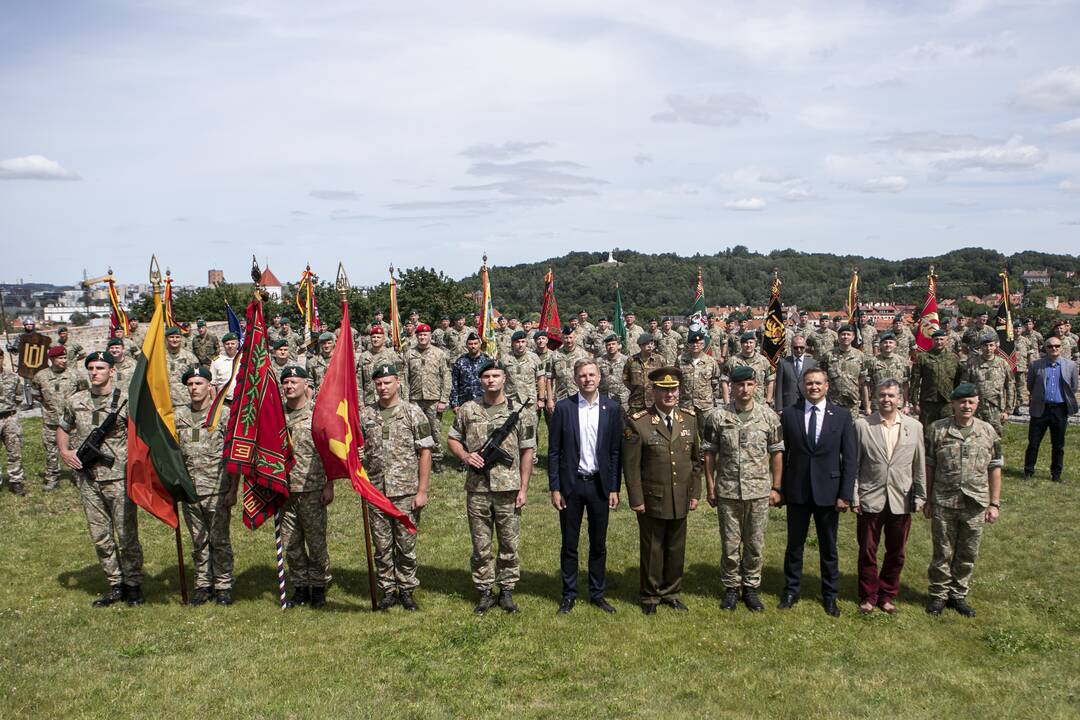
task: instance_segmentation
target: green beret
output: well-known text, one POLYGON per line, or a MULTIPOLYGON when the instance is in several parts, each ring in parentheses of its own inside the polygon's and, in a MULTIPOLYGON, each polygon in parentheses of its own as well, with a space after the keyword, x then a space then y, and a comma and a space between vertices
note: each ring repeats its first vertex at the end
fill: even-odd
POLYGON ((848 332, 855 333, 855 328, 849 324, 845 324, 839 327, 838 332, 848 332))
POLYGON ((962 383, 957 385, 950 395, 950 400, 954 400, 974 397, 978 397, 978 388, 976 384, 972 383, 962 383))
POLYGON ((107 341, 107 347, 118 346, 123 346, 123 340, 120 338, 112 338, 107 341))
POLYGON ((695 330, 688 333, 687 340, 688 343, 691 343, 699 341, 703 341, 705 338, 705 333, 699 330, 695 330))
POLYGON ((209 370, 199 365, 195 365, 190 367, 181 377, 182 383, 186 385, 189 380, 193 377, 200 377, 208 381, 208 382, 212 380, 212 376, 209 370))
POLYGON ((505 372, 505 368, 503 364, 495 360, 488 358, 480 366, 478 370, 477 376, 480 377, 486 372, 493 369, 501 370, 505 372))
POLYGON ((800 310, 798 314, 799 314, 800 317, 808 316, 808 311, 804 310, 800 310))
POLYGON ((330 332, 324 332, 319 335, 318 341, 321 343, 328 341, 336 340, 334 334, 330 332))
POLYGON ((114 365, 114 359, 112 355, 103 351, 96 351, 88 354, 84 361, 84 367, 88 368, 91 362, 99 361, 107 363, 110 367, 114 365))
POLYGON ((166 337, 180 334, 180 329, 177 327, 170 327, 165 330, 164 334, 166 337))
POLYGON ((238 339, 237 334, 230 332, 226 332, 221 338, 222 342, 233 341, 237 341, 238 339))
POLYGON ((610 342, 614 341, 617 342, 621 339, 615 334, 611 333, 604 338, 604 343, 610 342))
POLYGON ((196 322, 197 327, 206 327, 206 323, 205 320, 200 318, 196 322))
POLYGON ((755 334, 752 332, 744 332, 740 337, 740 342, 744 342, 757 339, 755 334))
POLYGON ((294 365, 290 365, 283 369, 280 375, 280 380, 283 381, 288 378, 296 377, 297 378, 308 379, 309 375, 304 367, 294 365))
POLYGON ((57 330, 58 335, 60 333, 67 332, 69 329, 65 326, 60 326, 57 330))
POLYGON ((986 344, 992 342, 998 342, 998 337, 996 334, 988 333, 981 336, 979 340, 980 345, 986 344))
POLYGON ((896 314, 893 319, 894 322, 902 322, 903 318, 901 314, 896 314))
POLYGON ((884 332, 878 339, 879 343, 888 340, 896 341, 895 335, 891 332, 884 332))
POLYGON ((941 329, 937 329, 931 336, 932 338, 941 337, 948 337, 948 331, 941 329))
POLYGON ((989 311, 987 310, 980 310, 976 312, 975 312, 973 316, 974 317, 989 316, 989 311))
POLYGON ((639 335, 637 339, 637 343, 640 347, 651 342, 655 343, 655 338, 651 334, 646 332, 639 335))
POLYGON ((526 332, 519 330, 514 332, 511 336, 511 340, 512 342, 523 339, 527 338, 526 332))
POLYGON ((276 350, 288 346, 287 340, 281 339, 274 341, 271 345, 271 349, 276 350))
POLYGON ((729 377, 731 382, 741 382, 753 379, 756 379, 756 374, 753 368, 749 366, 743 365, 736 368, 731 372, 729 377))
POLYGON ((283 326, 290 325, 291 327, 291 321, 287 318, 282 318, 281 323, 279 323, 283 326))
POLYGON ((383 365, 376 366, 372 372, 371 376, 373 380, 388 376, 397 376, 398 374, 397 368, 392 364, 381 364, 383 365))

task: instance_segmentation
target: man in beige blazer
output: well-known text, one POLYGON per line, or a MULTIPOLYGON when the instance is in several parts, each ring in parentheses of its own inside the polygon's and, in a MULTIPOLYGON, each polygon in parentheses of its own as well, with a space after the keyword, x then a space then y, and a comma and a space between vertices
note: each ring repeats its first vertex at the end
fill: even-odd
POLYGON ((858 462, 853 507, 857 515, 859 611, 864 614, 872 613, 876 605, 889 615, 896 612, 895 600, 899 587, 899 578, 905 561, 905 548, 911 524, 911 514, 918 511, 925 501, 925 446, 922 423, 900 412, 902 389, 895 379, 881 381, 875 390, 879 410, 865 418, 859 418, 855 424, 858 446, 858 462), (882 533, 885 538, 885 558, 879 573, 877 565, 877 551, 882 533))

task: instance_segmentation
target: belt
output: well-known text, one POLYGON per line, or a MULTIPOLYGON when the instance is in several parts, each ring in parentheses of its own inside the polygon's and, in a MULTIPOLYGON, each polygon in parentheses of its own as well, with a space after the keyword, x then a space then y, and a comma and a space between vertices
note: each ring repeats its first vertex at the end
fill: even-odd
POLYGON ((587 474, 583 474, 579 472, 577 474, 577 478, 584 481, 594 481, 599 479, 599 473, 587 474))
POLYGON ((12 416, 18 411, 14 410, 9 410, 11 411, 6 411, 0 412, 0 419, 6 418, 12 416))

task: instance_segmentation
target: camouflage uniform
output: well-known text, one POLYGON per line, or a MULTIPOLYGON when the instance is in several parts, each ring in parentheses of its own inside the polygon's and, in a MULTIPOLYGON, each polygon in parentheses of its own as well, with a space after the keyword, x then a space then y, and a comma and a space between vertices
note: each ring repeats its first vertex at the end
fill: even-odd
MULTIPOLYGON (((364 466, 374 487, 381 492, 418 527, 421 510, 412 510, 412 503, 419 489, 419 454, 422 449, 432 449, 435 445, 428 419, 420 407, 400 400, 396 406, 384 409, 377 405, 365 406, 359 414, 365 440, 363 451, 364 466)), ((416 535, 409 533, 403 525, 377 509, 371 508, 371 531, 379 589, 385 594, 397 591, 412 592, 419 584, 417 577, 416 535)))
POLYGON ((830 328, 820 327, 807 337, 807 348, 813 356, 820 364, 823 360, 838 342, 838 334, 830 328))
POLYGON ((660 353, 663 357, 666 365, 673 366, 679 358, 679 352, 681 336, 675 331, 671 330, 666 334, 661 331, 656 334, 657 342, 656 352, 660 353))
POLYGON ((718 363, 721 363, 721 369, 723 368, 723 364, 726 357, 727 341, 727 334, 718 324, 709 329, 708 334, 709 341, 706 350, 718 363))
POLYGON ((858 327, 861 334, 863 343, 861 350, 868 356, 872 356, 877 344, 877 329, 871 324, 867 323, 858 327))
POLYGON ((705 353, 696 358, 690 353, 685 353, 678 359, 678 366, 682 373, 682 380, 679 399, 679 408, 686 409, 692 407, 701 412, 713 409, 716 405, 720 387, 720 366, 714 358, 705 353))
POLYGON ((927 443, 930 438, 930 428, 935 421, 950 416, 949 399, 951 392, 960 381, 962 370, 958 356, 950 351, 944 349, 940 351, 933 350, 917 353, 911 369, 910 392, 910 404, 921 408, 919 420, 923 424, 927 443))
POLYGON ((652 382, 648 380, 649 373, 653 370, 664 367, 663 357, 654 352, 646 361, 642 360, 640 352, 628 358, 623 369, 623 385, 627 388, 628 398, 626 403, 629 411, 636 411, 645 409, 652 401, 652 382))
POLYGON ((445 334, 448 366, 452 367, 459 357, 467 353, 466 342, 469 334, 476 330, 467 326, 459 330, 453 326, 447 329, 445 334))
POLYGON ((531 401, 530 407, 535 408, 537 403, 537 378, 543 376, 543 369, 538 355, 526 349, 521 355, 515 355, 512 351, 501 357, 506 370, 506 395, 514 398, 519 404, 527 400, 531 401))
POLYGON ((192 352, 196 357, 201 365, 208 367, 212 361, 221 352, 221 344, 219 338, 215 335, 208 331, 205 335, 196 334, 192 339, 191 343, 192 347, 192 352))
POLYGON ((963 380, 974 384, 978 387, 979 403, 975 415, 993 426, 999 437, 1004 433, 1000 415, 1004 412, 1011 412, 1015 405, 1015 398, 1012 371, 1008 361, 996 354, 988 360, 984 360, 980 353, 963 371, 963 380))
MULTIPOLYGON (((357 377, 358 384, 362 391, 361 402, 367 406, 377 401, 372 374, 377 367, 383 365, 392 365, 402 371, 399 377, 402 383, 400 393, 402 398, 409 397, 408 381, 404 371, 402 357, 388 345, 384 345, 376 354, 369 349, 361 353, 358 360, 357 377)), ((311 371, 311 361, 309 361, 309 374, 311 371)), ((321 374, 326 374, 324 369, 321 374)))
POLYGON ((866 355, 853 347, 843 350, 839 347, 834 347, 819 363, 827 373, 829 382, 828 399, 834 403, 850 411, 853 421, 858 417, 862 399, 862 388, 868 379, 866 355))
POLYGON ((314 446, 311 430, 312 400, 303 407, 296 409, 285 408, 287 428, 293 445, 296 463, 289 473, 289 496, 283 509, 281 526, 290 579, 294 588, 301 587, 325 588, 331 580, 330 561, 326 542, 327 506, 321 502, 321 494, 328 481, 320 458, 314 446))
POLYGON ((761 404, 765 403, 765 392, 768 383, 774 380, 775 372, 771 364, 761 353, 756 351, 748 358, 742 352, 729 356, 725 373, 728 377, 737 367, 748 366, 754 369, 755 373, 756 388, 754 398, 756 403, 761 404))
POLYGON ((564 352, 558 352, 555 357, 554 372, 555 393, 554 398, 556 402, 569 397, 577 392, 577 388, 574 382, 574 365, 579 360, 593 358, 580 346, 575 345, 564 352))
POLYGON ((978 356, 980 344, 982 337, 993 330, 987 325, 979 327, 973 324, 962 334, 962 340, 963 350, 970 359, 978 356))
POLYGON ((1077 356, 1078 346, 1077 342, 1069 333, 1059 338, 1062 344, 1061 357, 1068 359, 1075 359, 1077 356))
POLYGON ((932 504, 932 558, 928 571, 929 580, 928 595, 933 599, 964 599, 967 594, 984 527, 986 509, 990 501, 988 475, 989 468, 1004 467, 999 436, 988 423, 974 418, 974 425, 966 436, 951 417, 933 422, 929 435, 926 464, 935 469, 930 500, 932 504))
POLYGON ((300 354, 307 350, 303 345, 303 336, 291 329, 287 332, 279 332, 278 338, 286 340, 289 351, 289 356, 290 364, 295 364, 300 354))
MULTIPOLYGON (((100 464, 88 471, 76 471, 80 495, 90 535, 100 564, 110 585, 141 586, 143 555, 138 536, 136 506, 128 497, 126 480, 128 411, 125 392, 121 389, 116 396, 120 411, 115 426, 102 442, 102 451, 115 459, 112 468, 100 464)), ((71 395, 62 406, 58 426, 70 435, 71 449, 77 449, 94 428, 99 426, 112 409, 114 393, 100 396, 93 395, 90 390, 81 390, 71 395)))
POLYGON ((197 497, 197 503, 183 503, 184 519, 192 539, 192 559, 194 570, 194 584, 196 589, 232 590, 233 584, 233 568, 234 560, 230 537, 230 524, 231 508, 225 506, 224 499, 230 488, 230 480, 225 472, 222 454, 225 431, 228 424, 229 408, 223 407, 216 425, 212 431, 202 426, 211 408, 195 411, 187 405, 175 408, 175 422, 182 456, 197 497))
POLYGON ((909 357, 912 350, 916 347, 915 338, 913 333, 906 324, 902 324, 899 329, 894 328, 892 329, 897 346, 894 353, 903 357, 909 357))
POLYGON ((3 369, 0 373, 0 436, 3 440, 7 456, 7 471, 9 483, 24 483, 22 463, 22 436, 17 411, 23 397, 23 377, 3 369))
POLYGON ((734 403, 708 411, 703 418, 702 449, 714 455, 714 492, 717 502, 722 548, 722 582, 725 588, 759 588, 761 580, 764 538, 768 520, 769 496, 772 488, 771 457, 784 449, 781 425, 776 413, 764 405, 755 403, 752 409, 742 414, 734 403))
MULTIPOLYGON (((512 590, 520 578, 520 560, 518 554, 521 509, 514 506, 520 486, 520 451, 536 447, 535 415, 523 411, 514 429, 500 447, 514 459, 510 469, 500 465, 490 468, 487 475, 468 467, 465 483, 467 512, 473 549, 471 558, 472 580, 475 588, 482 592, 492 589, 493 583, 501 589, 512 590), (493 559, 493 531, 498 539, 498 557, 493 559)), ((492 431, 504 423, 512 411, 512 399, 498 405, 487 405, 482 397, 460 407, 448 436, 461 443, 468 452, 479 450, 492 431)))
MULTIPOLYGON (((199 365, 199 361, 192 352, 182 347, 175 353, 167 350, 165 354, 168 374, 170 382, 170 393, 172 402, 174 406, 186 404, 189 397, 186 386, 182 381, 183 374, 193 366, 199 365)), ((130 381, 130 374, 125 374, 125 380, 130 381)), ((134 371, 133 365, 130 372, 134 371)))
POLYGON ((80 377, 74 370, 59 371, 51 366, 36 373, 31 384, 40 394, 42 402, 42 434, 45 451, 45 488, 50 489, 55 488, 59 481, 59 458, 56 433, 59 422, 59 414, 65 401, 77 391, 88 389, 88 380, 84 377, 80 377))
POLYGON ((511 352, 512 336, 514 331, 508 328, 496 329, 494 333, 498 356, 501 359, 508 357, 511 352))
POLYGON ((1040 347, 1037 337, 1033 334, 1018 334, 1015 341, 1016 363, 1015 383, 1016 405, 1027 405, 1029 401, 1029 396, 1026 384, 1026 380, 1028 369, 1031 363, 1040 357, 1040 347))
POLYGON ((81 362, 86 357, 86 353, 83 347, 77 343, 58 341, 58 344, 64 347, 66 356, 70 365, 73 367, 75 362, 81 362))
POLYGON ((428 420, 434 442, 432 449, 433 463, 438 464, 444 460, 444 452, 441 441, 442 429, 442 413, 436 408, 440 404, 449 406, 451 386, 451 376, 445 361, 446 354, 442 349, 430 345, 427 349, 412 348, 406 352, 403 365, 404 379, 402 394, 407 390, 407 396, 409 401, 420 408, 428 420))
POLYGON ((326 356, 321 351, 319 353, 307 359, 306 364, 306 369, 309 375, 312 386, 317 392, 326 373, 331 358, 326 356))
POLYGON ((638 347, 637 340, 642 334, 646 332, 645 328, 636 324, 626 327, 627 343, 628 348, 638 347))
MULTIPOLYGON (((116 372, 115 379, 115 383, 126 386, 133 375, 137 365, 137 361, 126 352, 119 363, 114 364, 114 368, 116 372)), ((176 391, 170 386, 170 396, 175 398, 176 391)), ((185 387, 180 399, 188 397, 187 392, 185 387)))
POLYGON ((888 379, 896 380, 901 386, 901 400, 903 400, 909 383, 909 375, 910 369, 909 362, 906 357, 894 353, 888 357, 881 353, 875 357, 868 359, 867 364, 868 381, 872 410, 876 411, 878 409, 876 389, 880 383, 888 379))
POLYGON ((624 369, 629 357, 618 351, 614 358, 610 357, 605 353, 596 357, 601 377, 599 387, 601 393, 620 403, 626 412, 629 392, 623 381, 624 369))

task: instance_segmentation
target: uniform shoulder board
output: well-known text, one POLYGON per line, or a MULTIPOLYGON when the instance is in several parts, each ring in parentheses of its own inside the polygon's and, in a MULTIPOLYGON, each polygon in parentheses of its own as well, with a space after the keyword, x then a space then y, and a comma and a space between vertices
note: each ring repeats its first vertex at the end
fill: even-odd
POLYGON ((695 416, 695 412, 694 408, 687 408, 680 411, 684 413, 685 414, 691 416, 695 416))
POLYGON ((648 410, 639 410, 631 415, 631 419, 637 420, 643 417, 648 414, 648 410))

